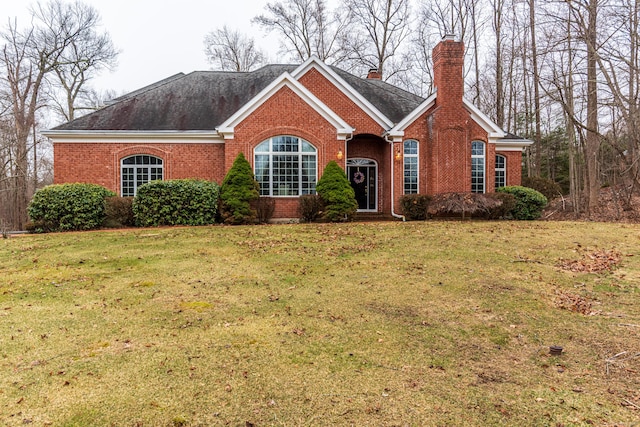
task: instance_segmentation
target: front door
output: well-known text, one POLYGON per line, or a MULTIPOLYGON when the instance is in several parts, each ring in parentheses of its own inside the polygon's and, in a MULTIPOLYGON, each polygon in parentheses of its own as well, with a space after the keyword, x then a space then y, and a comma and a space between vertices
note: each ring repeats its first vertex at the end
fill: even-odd
POLYGON ((354 188, 356 199, 358 203, 358 211, 377 211, 377 165, 375 161, 368 159, 349 159, 347 162, 347 174, 352 187, 354 188))

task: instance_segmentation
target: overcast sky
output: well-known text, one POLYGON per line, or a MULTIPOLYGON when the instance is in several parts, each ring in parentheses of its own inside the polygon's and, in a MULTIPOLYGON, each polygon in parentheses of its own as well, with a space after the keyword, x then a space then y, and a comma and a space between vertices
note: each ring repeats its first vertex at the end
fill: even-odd
MULTIPOLYGON (((177 73, 211 69, 211 65, 205 59, 203 39, 207 33, 224 25, 252 35, 260 47, 269 53, 274 61, 278 49, 276 37, 267 37, 258 26, 250 22, 253 17, 263 13, 267 0, 82 0, 98 9, 102 19, 103 28, 109 32, 116 47, 121 51, 115 72, 104 71, 91 85, 101 91, 110 89, 120 93, 132 91, 177 73)), ((29 0, 0 0, 0 16, 3 29, 7 26, 8 20, 17 17, 19 27, 25 27, 29 22, 28 8, 36 2, 29 0)))

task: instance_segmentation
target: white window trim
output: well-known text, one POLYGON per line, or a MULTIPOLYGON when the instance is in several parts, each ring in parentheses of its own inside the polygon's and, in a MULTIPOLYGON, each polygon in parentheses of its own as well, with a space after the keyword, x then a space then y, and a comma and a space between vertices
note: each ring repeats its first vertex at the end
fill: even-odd
MULTIPOLYGON (((504 173, 504 186, 508 185, 507 184, 507 157, 503 155, 499 154, 496 154, 496 158, 501 156, 504 160, 504 167, 502 168, 495 167, 495 172, 494 179, 497 180, 497 172, 500 171, 504 173)), ((496 164, 497 166, 497 161, 496 164)), ((495 182, 494 185, 495 187, 495 182)))
POLYGON ((134 168, 133 179, 134 184, 133 191, 133 198, 137 193, 139 186, 152 181, 150 180, 142 184, 137 184, 137 168, 143 168, 147 169, 147 175, 151 177, 151 168, 161 168, 161 180, 164 180, 164 160, 160 157, 154 155, 148 154, 143 154, 139 154, 135 154, 124 157, 120 160, 120 192, 121 196, 126 197, 130 197, 132 195, 124 196, 124 186, 125 182, 123 174, 123 168, 134 168), (124 164, 124 161, 131 158, 138 156, 146 156, 152 158, 158 159, 161 163, 151 164, 124 164))
POLYGON ((318 149, 315 145, 300 137, 293 135, 277 135, 264 140, 255 146, 253 152, 253 168, 254 176, 256 173, 256 155, 264 155, 269 156, 269 194, 260 194, 261 196, 282 198, 287 197, 299 197, 305 194, 315 194, 315 187, 318 181, 318 149), (273 155, 279 156, 282 155, 298 155, 299 157, 298 195, 273 195, 273 155), (306 155, 315 157, 315 172, 314 191, 309 193, 302 193, 303 186, 302 175, 303 160, 302 157, 306 155), (290 137, 295 138, 299 141, 297 152, 273 151, 273 140, 282 137, 290 137), (314 148, 315 152, 306 152, 302 151, 302 140, 314 148), (258 147, 268 140, 268 151, 256 151, 258 147))
POLYGON ((471 165, 472 169, 471 183, 472 184, 471 191, 475 193, 482 194, 486 193, 486 182, 487 174, 486 169, 487 171, 486 164, 486 144, 482 141, 472 141, 471 152, 471 159, 482 159, 482 191, 479 192, 473 191, 473 160, 471 165), (473 145, 477 143, 482 145, 482 155, 473 154, 473 145))
POLYGON ((420 164, 419 157, 420 151, 419 142, 414 139, 408 139, 403 142, 403 194, 419 194, 420 182, 420 164), (405 178, 406 166, 405 159, 408 158, 417 158, 416 166, 417 170, 416 171, 416 193, 406 193, 406 184, 404 180, 405 178), (416 154, 407 154, 406 151, 405 143, 409 142, 412 141, 416 143, 416 154))

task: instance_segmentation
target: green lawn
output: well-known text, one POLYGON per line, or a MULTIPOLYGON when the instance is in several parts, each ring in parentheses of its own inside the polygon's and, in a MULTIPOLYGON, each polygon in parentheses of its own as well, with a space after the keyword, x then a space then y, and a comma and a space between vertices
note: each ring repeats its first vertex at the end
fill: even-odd
POLYGON ((128 426, 343 426, 529 426, 631 426, 640 424, 640 225, 549 222, 388 222, 372 223, 142 229, 25 236, 0 240, 0 425, 71 426, 105 425, 128 426), (548 354, 551 344, 565 349, 560 357, 548 354))

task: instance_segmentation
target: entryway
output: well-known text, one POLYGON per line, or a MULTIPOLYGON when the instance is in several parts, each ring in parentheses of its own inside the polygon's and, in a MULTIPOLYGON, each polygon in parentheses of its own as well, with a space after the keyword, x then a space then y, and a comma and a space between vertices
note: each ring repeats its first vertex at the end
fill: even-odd
POLYGON ((359 212, 377 212, 377 164, 374 160, 361 158, 347 159, 347 175, 351 184, 354 189, 359 212))

